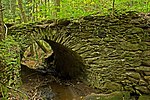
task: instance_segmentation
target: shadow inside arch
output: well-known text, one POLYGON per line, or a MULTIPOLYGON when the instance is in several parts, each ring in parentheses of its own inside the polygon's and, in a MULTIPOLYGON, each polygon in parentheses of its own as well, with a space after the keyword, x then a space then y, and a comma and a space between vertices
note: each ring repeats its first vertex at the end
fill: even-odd
POLYGON ((83 60, 80 55, 71 49, 61 44, 51 40, 45 39, 43 40, 46 41, 51 47, 53 51, 53 55, 49 57, 48 58, 46 61, 47 65, 48 64, 50 63, 52 58, 54 58, 54 62, 55 70, 58 76, 59 77, 65 79, 75 79, 85 76, 85 67, 86 67, 83 60))

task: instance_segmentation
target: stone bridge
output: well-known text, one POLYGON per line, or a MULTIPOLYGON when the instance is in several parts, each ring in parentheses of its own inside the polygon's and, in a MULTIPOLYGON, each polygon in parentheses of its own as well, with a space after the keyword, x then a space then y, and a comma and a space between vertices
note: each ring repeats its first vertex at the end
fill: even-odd
MULTIPOLYGON (((67 57, 65 59, 61 58, 59 59, 63 59, 64 65, 67 64, 72 67, 81 66, 86 66, 88 84, 93 87, 98 88, 100 92, 107 93, 115 91, 129 91, 134 93, 143 94, 150 94, 150 16, 143 14, 137 14, 134 12, 128 12, 128 13, 115 16, 106 16, 92 15, 81 18, 77 20, 59 20, 56 22, 50 20, 46 21, 27 24, 18 25, 9 27, 9 34, 13 35, 21 44, 23 52, 29 45, 33 43, 35 39, 39 40, 45 38, 45 36, 55 44, 50 43, 54 52, 61 54, 58 50, 69 53, 63 56, 67 57), (73 65, 72 65, 65 60, 72 61, 73 65)), ((72 72, 76 69, 72 69, 71 73, 72 72)), ((61 70, 65 70, 62 67, 61 70)), ((62 65, 59 66, 63 67, 62 65)))

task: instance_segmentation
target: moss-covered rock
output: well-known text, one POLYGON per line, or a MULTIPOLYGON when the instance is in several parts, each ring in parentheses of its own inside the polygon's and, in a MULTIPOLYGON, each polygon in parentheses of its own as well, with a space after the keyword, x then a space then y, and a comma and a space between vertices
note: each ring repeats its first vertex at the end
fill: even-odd
POLYGON ((143 29, 142 28, 134 27, 129 29, 128 28, 127 32, 133 34, 144 33, 143 29))
POLYGON ((130 98, 130 93, 128 92, 114 92, 110 94, 92 94, 85 97, 84 100, 129 100, 130 98))
POLYGON ((122 88, 121 84, 120 84, 113 82, 107 82, 104 84, 104 88, 109 90, 116 91, 121 91, 122 89, 122 88))
POLYGON ((128 42, 124 41, 126 42, 122 42, 121 45, 122 49, 125 50, 135 51, 140 49, 140 45, 139 44, 135 44, 128 42))
POLYGON ((141 95, 138 100, 150 100, 150 95, 141 95))
MULTIPOLYGON (((143 93, 150 93, 149 89, 148 87, 150 83, 149 79, 150 73, 149 67, 150 65, 149 61, 150 57, 149 53, 150 49, 150 43, 149 24, 149 20, 132 12, 128 12, 128 13, 116 16, 113 18, 110 16, 91 16, 85 17, 80 20, 76 21, 67 21, 64 23, 60 23, 46 22, 47 26, 44 28, 40 26, 45 26, 45 22, 39 23, 35 23, 32 27, 31 23, 30 25, 25 24, 20 26, 14 26, 9 29, 9 34, 11 34, 15 37, 21 37, 24 39, 17 39, 23 44, 25 44, 21 46, 24 48, 31 44, 32 40, 31 36, 35 36, 36 39, 41 39, 45 38, 45 34, 51 40, 64 46, 72 50, 81 56, 85 65, 87 66, 87 79, 90 86, 100 89, 102 93, 103 92, 121 90, 120 87, 125 90, 134 92, 143 93), (116 85, 111 83, 118 83, 116 85), (104 89, 106 87, 109 89, 104 89)), ((62 59, 63 62, 68 63, 66 59, 62 59)), ((70 52, 68 55, 74 56, 70 52)), ((60 70, 66 70, 61 68, 59 66, 60 70)), ((72 66, 70 62, 68 66, 72 66)), ((74 61, 77 63, 79 62, 74 61)))
POLYGON ((140 75, 139 73, 135 72, 127 72, 126 74, 130 77, 135 78, 133 79, 138 79, 139 80, 141 76, 140 75))
POLYGON ((145 86, 136 86, 135 88, 143 94, 149 94, 150 90, 145 86))

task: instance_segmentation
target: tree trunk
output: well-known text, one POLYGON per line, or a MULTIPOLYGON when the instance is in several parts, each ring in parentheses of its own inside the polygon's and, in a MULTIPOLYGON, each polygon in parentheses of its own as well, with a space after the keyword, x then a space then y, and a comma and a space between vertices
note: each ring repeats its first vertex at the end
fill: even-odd
POLYGON ((60 0, 57 0, 55 1, 56 3, 55 2, 56 10, 58 12, 60 12, 60 0))
POLYGON ((37 15, 35 17, 34 13, 36 13, 35 10, 36 5, 35 2, 36 4, 35 0, 31 0, 32 6, 32 15, 31 13, 32 19, 31 17, 32 21, 33 22, 34 22, 37 15))
POLYGON ((1 1, 3 0, 0 0, 0 42, 3 38, 4 40, 4 32, 5 32, 4 28, 3 15, 2 2, 1 1))
POLYGON ((18 0, 18 6, 21 12, 21 16, 22 22, 27 22, 27 19, 23 8, 22 1, 23 0, 18 0))
POLYGON ((10 8, 12 16, 13 21, 15 22, 16 12, 16 0, 11 0, 10 3, 10 8))
POLYGON ((55 10, 53 13, 53 15, 56 19, 57 15, 57 12, 60 12, 60 0, 53 0, 56 12, 55 10))
POLYGON ((46 18, 47 10, 47 0, 45 0, 44 2, 45 6, 44 4, 45 7, 44 12, 45 10, 44 14, 44 18, 46 18))

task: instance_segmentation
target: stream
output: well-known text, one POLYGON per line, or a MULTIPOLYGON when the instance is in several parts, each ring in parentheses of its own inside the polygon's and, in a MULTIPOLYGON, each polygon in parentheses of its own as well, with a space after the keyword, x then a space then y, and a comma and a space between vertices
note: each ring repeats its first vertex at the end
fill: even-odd
POLYGON ((22 76, 21 74, 23 85, 22 83, 21 89, 27 96, 29 100, 83 100, 83 98, 87 95, 97 91, 92 88, 88 86, 82 82, 76 81, 68 81, 60 80, 56 78, 51 75, 44 75, 40 73, 26 67, 25 66, 22 70, 22 76))

